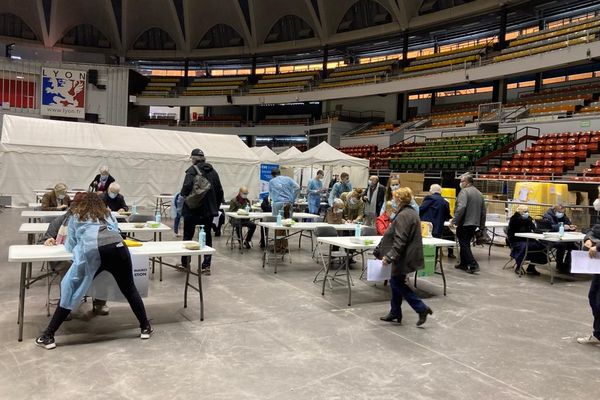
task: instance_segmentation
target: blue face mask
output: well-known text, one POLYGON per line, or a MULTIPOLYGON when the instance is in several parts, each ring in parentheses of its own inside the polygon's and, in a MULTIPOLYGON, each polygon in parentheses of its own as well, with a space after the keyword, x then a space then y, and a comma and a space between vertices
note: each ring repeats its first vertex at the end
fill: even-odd
POLYGON ((116 198, 118 194, 117 193, 109 192, 108 195, 111 199, 115 199, 116 198))
POLYGON ((555 214, 558 219, 560 219, 564 217, 564 213, 562 212, 556 212, 555 214))
POLYGON ((529 214, 530 213, 526 212, 522 214, 522 218, 524 219, 528 219, 529 218, 529 214))

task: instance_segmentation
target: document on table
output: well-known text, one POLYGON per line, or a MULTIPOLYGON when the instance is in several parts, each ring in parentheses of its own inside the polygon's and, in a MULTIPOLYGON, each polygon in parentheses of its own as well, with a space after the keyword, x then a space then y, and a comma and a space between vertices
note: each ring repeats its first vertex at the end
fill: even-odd
POLYGON ((590 274, 600 274, 600 258, 590 258, 587 251, 572 251, 571 254, 572 259, 571 262, 571 273, 590 274))
POLYGON ((383 265, 381 260, 369 259, 367 263, 367 281, 375 282, 389 280, 391 276, 391 264, 383 265))

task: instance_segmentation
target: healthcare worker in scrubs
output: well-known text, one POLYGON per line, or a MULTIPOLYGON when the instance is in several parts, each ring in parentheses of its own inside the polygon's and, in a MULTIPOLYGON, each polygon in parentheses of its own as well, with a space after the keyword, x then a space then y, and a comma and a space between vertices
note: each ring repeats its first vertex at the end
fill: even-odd
POLYGON ((141 339, 148 339, 152 333, 152 329, 148 320, 143 302, 134 284, 133 278, 131 257, 128 249, 124 244, 116 222, 112 217, 110 212, 96 193, 87 193, 73 209, 74 217, 68 222, 68 233, 65 249, 73 254, 73 263, 61 281, 61 296, 59 304, 46 330, 35 340, 35 344, 48 350, 56 347, 54 335, 62 323, 66 319, 70 312, 78 308, 97 274, 105 270, 112 274, 122 293, 129 303, 140 324, 141 334, 141 339))
POLYGON ((315 178, 309 181, 307 189, 308 193, 308 205, 309 213, 314 214, 318 214, 319 212, 321 200, 321 194, 323 191, 323 181, 324 173, 322 170, 318 170, 315 178))

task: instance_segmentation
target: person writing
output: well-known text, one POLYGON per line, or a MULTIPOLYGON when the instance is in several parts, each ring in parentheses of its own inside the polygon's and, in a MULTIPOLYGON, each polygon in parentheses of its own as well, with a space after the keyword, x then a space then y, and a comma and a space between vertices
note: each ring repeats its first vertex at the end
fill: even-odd
POLYGON ((100 197, 111 211, 116 212, 123 212, 128 211, 128 207, 124 199, 123 195, 120 194, 120 186, 117 182, 113 182, 108 186, 108 190, 102 193, 100 197))
POLYGON ((328 208, 325 218, 325 222, 329 224, 342 224, 347 223, 343 216, 345 205, 343 199, 335 199, 332 207, 328 208))
POLYGON ((67 193, 67 188, 66 184, 62 183, 57 183, 52 191, 45 193, 41 201, 41 211, 61 211, 65 210, 69 207, 71 200, 67 193))
POLYGON ((389 313, 379 319, 389 322, 396 320, 400 324, 403 316, 401 306, 404 298, 419 316, 417 326, 421 326, 433 312, 412 290, 406 283, 408 274, 424 268, 424 261, 423 246, 421 234, 421 224, 417 213, 410 205, 413 196, 410 188, 404 187, 393 192, 394 198, 399 206, 399 209, 394 220, 383 236, 377 250, 374 254, 380 256, 384 265, 391 264, 391 274, 390 285, 392 293, 391 304, 389 313))
MULTIPOLYGON (((559 232, 560 226, 562 224, 565 231, 577 231, 577 226, 573 224, 566 214, 566 208, 561 204, 557 204, 546 211, 542 218, 542 223, 553 232, 559 232)), ((569 274, 571 267, 571 251, 577 248, 574 243, 561 243, 553 245, 556 251, 556 267, 559 272, 565 274, 569 274)))
MULTIPOLYGON (((249 219, 239 220, 241 219, 232 219, 232 224, 235 229, 240 240, 242 240, 242 227, 246 227, 248 231, 243 243, 244 248, 249 249, 251 248, 252 237, 256 229, 256 224, 249 219)), ((229 212, 236 212, 241 209, 250 208, 252 204, 248 198, 249 190, 245 187, 240 187, 237 196, 230 201, 229 206, 229 212)))
POLYGON ((347 194, 345 200, 344 219, 350 222, 357 223, 362 223, 365 216, 365 204, 362 199, 363 197, 363 189, 357 188, 351 192, 347 194))
POLYGON ((146 314, 144 304, 134 284, 131 259, 128 248, 124 244, 116 222, 100 198, 95 193, 87 193, 73 209, 73 218, 69 220, 67 238, 65 249, 73 253, 73 263, 61 282, 61 293, 59 305, 56 309, 49 324, 42 335, 35 339, 35 344, 46 349, 52 349, 56 347, 54 335, 70 312, 78 308, 97 274, 105 270, 112 274, 120 289, 138 320, 141 332, 140 339, 149 339, 152 333, 152 329, 146 314))
POLYGON ((96 175, 94 179, 90 184, 90 191, 95 192, 95 191, 100 192, 105 192, 108 188, 116 180, 109 173, 108 166, 105 165, 100 167, 100 174, 96 175))

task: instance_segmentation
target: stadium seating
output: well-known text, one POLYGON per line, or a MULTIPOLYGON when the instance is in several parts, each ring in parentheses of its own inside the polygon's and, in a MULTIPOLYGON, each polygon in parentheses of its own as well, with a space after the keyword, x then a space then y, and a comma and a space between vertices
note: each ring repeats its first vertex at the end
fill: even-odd
POLYGON ((375 145, 364 145, 362 146, 339 147, 338 150, 344 153, 355 157, 364 158, 369 158, 373 153, 377 151, 378 147, 375 145))
POLYGON ((231 126, 235 127, 237 126, 241 126, 245 123, 240 115, 213 115, 211 116, 200 116, 195 120, 190 123, 190 126, 231 126))
POLYGON ((196 78, 191 82, 189 86, 184 88, 181 95, 186 96, 230 95, 239 94, 241 89, 247 81, 247 77, 243 76, 237 76, 233 77, 226 77, 196 78))
POLYGON ((180 78, 176 77, 150 76, 149 78, 150 80, 144 89, 138 96, 145 97, 168 97, 176 93, 176 88, 180 81, 180 78))
POLYGON ((443 70, 450 68, 454 65, 461 64, 468 64, 479 61, 486 52, 488 46, 486 43, 449 51, 435 53, 418 57, 407 67, 402 70, 403 74, 416 73, 420 73, 443 72, 443 70))
POLYGON ((376 124, 369 127, 361 131, 354 132, 351 136, 357 137, 364 136, 374 136, 386 133, 392 133, 397 131, 401 128, 391 123, 383 123, 381 124, 376 124))
POLYGON ((321 88, 328 88, 354 85, 358 84, 373 83, 379 82, 392 72, 397 61, 393 60, 380 61, 382 62, 359 64, 355 64, 348 66, 336 68, 329 74, 329 78, 322 80, 318 87, 321 88))
POLYGON ((316 71, 308 71, 306 72, 299 72, 282 74, 264 75, 256 84, 249 88, 248 93, 251 94, 278 93, 285 92, 293 92, 302 91, 314 81, 320 74, 316 71))

